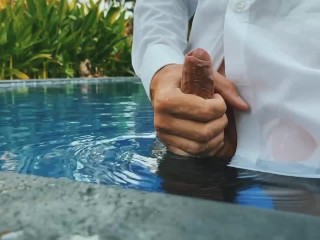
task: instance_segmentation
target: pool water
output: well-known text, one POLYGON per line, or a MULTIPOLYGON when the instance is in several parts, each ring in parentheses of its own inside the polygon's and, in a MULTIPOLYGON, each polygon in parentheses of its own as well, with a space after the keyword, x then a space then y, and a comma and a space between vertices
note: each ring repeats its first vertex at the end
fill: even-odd
POLYGON ((118 186, 146 191, 164 192, 270 209, 276 209, 320 215, 320 181, 315 179, 302 179, 235 169, 222 166, 213 159, 202 159, 182 158, 166 152, 164 146, 156 140, 153 125, 153 111, 142 85, 138 79, 68 80, 17 82, 0 82, 0 171, 16 172, 56 178, 67 178, 79 181, 118 186))

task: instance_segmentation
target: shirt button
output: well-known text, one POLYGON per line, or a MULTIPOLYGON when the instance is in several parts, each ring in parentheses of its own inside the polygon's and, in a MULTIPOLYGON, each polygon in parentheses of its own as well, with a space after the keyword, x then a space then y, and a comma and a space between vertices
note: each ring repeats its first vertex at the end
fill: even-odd
POLYGON ((240 1, 236 3, 234 7, 234 9, 235 11, 241 13, 239 12, 243 12, 246 6, 244 1, 240 1))

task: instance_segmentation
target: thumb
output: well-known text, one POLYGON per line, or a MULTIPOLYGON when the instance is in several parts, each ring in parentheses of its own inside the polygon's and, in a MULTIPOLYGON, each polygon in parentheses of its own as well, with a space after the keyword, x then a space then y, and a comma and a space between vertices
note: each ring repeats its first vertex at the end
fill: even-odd
POLYGON ((249 106, 242 98, 239 94, 237 89, 233 82, 232 82, 226 78, 226 77, 221 74, 215 71, 214 76, 214 82, 215 90, 223 97, 225 101, 233 107, 239 110, 245 111, 249 111, 249 106))

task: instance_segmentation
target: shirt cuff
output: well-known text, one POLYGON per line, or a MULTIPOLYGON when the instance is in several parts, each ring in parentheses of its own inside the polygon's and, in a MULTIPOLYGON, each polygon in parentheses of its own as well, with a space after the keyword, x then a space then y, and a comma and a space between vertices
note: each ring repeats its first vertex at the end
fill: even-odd
POLYGON ((166 65, 171 64, 182 64, 184 60, 184 54, 175 49, 163 44, 156 44, 149 47, 146 51, 144 56, 142 65, 140 71, 140 72, 136 74, 140 77, 146 92, 150 100, 150 84, 153 77, 156 72, 160 69, 166 65))

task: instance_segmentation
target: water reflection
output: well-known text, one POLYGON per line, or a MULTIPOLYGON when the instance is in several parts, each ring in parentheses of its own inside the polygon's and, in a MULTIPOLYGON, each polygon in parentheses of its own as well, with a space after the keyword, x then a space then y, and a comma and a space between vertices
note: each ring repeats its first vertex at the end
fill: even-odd
POLYGON ((163 179, 162 187, 168 192, 175 194, 197 197, 207 199, 232 202, 235 192, 236 173, 235 169, 227 168, 214 159, 208 158, 181 157, 171 153, 167 153, 162 159, 159 164, 158 173, 163 179))
POLYGON ((226 167, 221 163, 221 159, 207 158, 190 158, 180 157, 168 152, 159 163, 158 174, 163 178, 162 188, 169 193, 206 199, 234 203, 261 208, 283 210, 310 214, 315 215, 320 215, 320 180, 316 179, 308 179, 288 177, 226 167))

